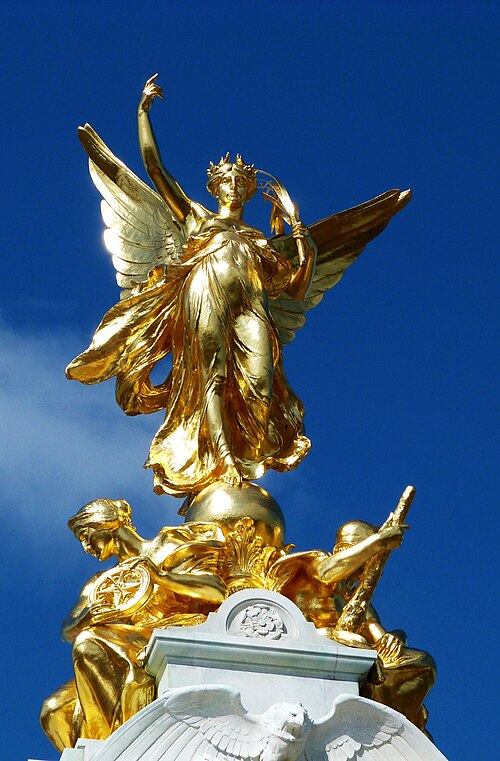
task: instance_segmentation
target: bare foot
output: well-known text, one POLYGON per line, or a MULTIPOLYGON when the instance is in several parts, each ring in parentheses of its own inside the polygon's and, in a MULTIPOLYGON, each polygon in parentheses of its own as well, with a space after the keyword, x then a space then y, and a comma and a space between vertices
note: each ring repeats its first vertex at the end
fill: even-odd
POLYGON ((232 486, 242 486, 242 477, 237 469, 233 459, 229 455, 225 458, 226 470, 222 475, 220 480, 232 486))

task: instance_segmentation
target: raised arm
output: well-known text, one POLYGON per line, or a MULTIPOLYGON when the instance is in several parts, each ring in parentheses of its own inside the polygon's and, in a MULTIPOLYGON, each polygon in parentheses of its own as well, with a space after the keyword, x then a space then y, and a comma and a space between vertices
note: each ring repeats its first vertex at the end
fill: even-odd
POLYGON ((138 108, 138 124, 139 142, 142 156, 147 172, 159 193, 180 223, 183 224, 191 211, 191 202, 175 179, 163 166, 158 146, 152 128, 149 116, 149 110, 155 97, 163 98, 163 90, 154 81, 158 75, 156 74, 146 82, 138 108))
POLYGON ((383 528, 378 532, 347 549, 337 552, 323 560, 318 560, 315 569, 315 574, 318 579, 326 583, 333 583, 347 579, 363 565, 384 550, 391 550, 400 546, 406 526, 397 525, 383 528))

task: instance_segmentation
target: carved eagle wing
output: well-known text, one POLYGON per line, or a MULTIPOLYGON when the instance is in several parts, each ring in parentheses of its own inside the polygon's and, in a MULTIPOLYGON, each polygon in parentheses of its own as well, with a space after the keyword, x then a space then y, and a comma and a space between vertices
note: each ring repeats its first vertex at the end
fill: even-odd
POLYGON ((239 692, 224 685, 206 685, 171 689, 130 719, 107 739, 93 757, 93 761, 358 761, 447 761, 426 737, 402 715, 383 705, 352 695, 341 695, 335 701, 332 711, 320 720, 312 722, 302 704, 276 703, 260 715, 249 714, 242 705, 239 692))
POLYGON ((447 761, 428 738, 405 717, 392 709, 365 698, 349 695, 340 695, 335 701, 332 711, 322 719, 314 722, 313 728, 307 739, 304 752, 297 761, 359 761, 412 761, 447 761))
POLYGON ((269 732, 260 716, 254 716, 246 712, 241 703, 239 692, 226 686, 202 686, 169 690, 112 734, 95 755, 92 761, 157 761, 161 759, 172 761, 259 761, 266 744, 269 732))

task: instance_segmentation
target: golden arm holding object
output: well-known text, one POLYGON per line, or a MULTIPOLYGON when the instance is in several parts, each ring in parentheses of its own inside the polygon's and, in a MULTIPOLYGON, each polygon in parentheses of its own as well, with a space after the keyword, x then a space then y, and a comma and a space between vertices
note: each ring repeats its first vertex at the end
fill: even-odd
MULTIPOLYGON (((335 628, 337 632, 357 632, 366 618, 367 610, 391 552, 392 550, 388 549, 375 556, 370 560, 361 577, 357 588, 344 607, 335 628)), ((381 528, 380 533, 387 529, 394 527, 402 528, 415 494, 414 486, 407 486, 396 508, 389 516, 381 528)))

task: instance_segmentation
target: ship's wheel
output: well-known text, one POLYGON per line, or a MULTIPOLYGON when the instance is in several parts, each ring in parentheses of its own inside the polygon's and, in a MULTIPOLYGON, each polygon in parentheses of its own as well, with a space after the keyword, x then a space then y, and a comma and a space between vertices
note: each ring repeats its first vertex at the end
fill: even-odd
POLYGON ((153 585, 153 581, 147 568, 142 565, 129 566, 121 564, 106 571, 101 575, 90 595, 91 604, 102 605, 113 609, 117 612, 132 614, 144 605, 150 595, 153 585))

